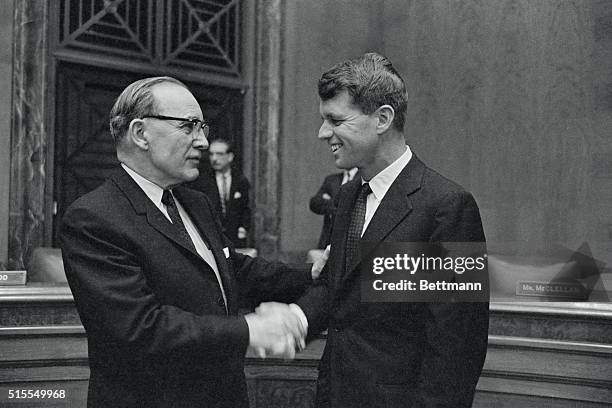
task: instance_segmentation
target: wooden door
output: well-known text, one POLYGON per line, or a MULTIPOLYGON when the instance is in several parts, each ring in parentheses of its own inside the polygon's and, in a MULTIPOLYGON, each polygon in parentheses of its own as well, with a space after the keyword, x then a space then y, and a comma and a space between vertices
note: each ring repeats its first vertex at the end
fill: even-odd
MULTIPOLYGON (((114 145, 108 126, 110 110, 120 92, 133 81, 146 77, 146 75, 130 72, 125 72, 69 63, 62 63, 58 65, 56 97, 56 127, 54 149, 54 195, 55 207, 54 230, 54 245, 58 244, 57 239, 61 218, 67 207, 80 196, 98 187, 119 164, 116 158, 114 145)), ((237 157, 236 166, 241 169, 243 97, 240 90, 216 86, 185 82, 200 104, 204 117, 211 125, 210 138, 222 137, 234 142, 237 157)), ((203 160, 203 166, 207 166, 207 160, 203 160)))

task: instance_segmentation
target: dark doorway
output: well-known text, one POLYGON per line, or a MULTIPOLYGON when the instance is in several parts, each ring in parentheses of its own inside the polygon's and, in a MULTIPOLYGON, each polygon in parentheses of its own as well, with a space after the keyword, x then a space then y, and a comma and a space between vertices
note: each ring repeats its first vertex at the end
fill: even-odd
MULTIPOLYGON (((58 245, 57 236, 62 216, 68 206, 80 196, 98 187, 119 164, 116 158, 114 145, 108 127, 108 118, 110 110, 119 93, 132 82, 150 75, 106 69, 90 66, 62 62, 58 65, 57 74, 56 111, 56 127, 54 149, 54 190, 55 212, 53 231, 54 245, 58 245)), ((235 165, 241 171, 243 96, 241 90, 184 81, 199 102, 206 120, 210 123, 211 129, 210 138, 222 137, 234 142, 236 156, 235 165)), ((208 160, 202 160, 203 166, 207 166, 208 160)))

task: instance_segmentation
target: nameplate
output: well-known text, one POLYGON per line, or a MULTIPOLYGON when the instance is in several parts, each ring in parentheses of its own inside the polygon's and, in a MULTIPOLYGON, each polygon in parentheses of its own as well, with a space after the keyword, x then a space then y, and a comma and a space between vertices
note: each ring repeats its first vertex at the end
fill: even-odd
POLYGON ((0 271, 0 286, 7 286, 26 285, 26 270, 20 270, 18 271, 0 271))
POLYGON ((584 286, 577 282, 549 282, 527 281, 518 281, 516 288, 516 295, 555 298, 583 300, 588 299, 588 293, 584 286))

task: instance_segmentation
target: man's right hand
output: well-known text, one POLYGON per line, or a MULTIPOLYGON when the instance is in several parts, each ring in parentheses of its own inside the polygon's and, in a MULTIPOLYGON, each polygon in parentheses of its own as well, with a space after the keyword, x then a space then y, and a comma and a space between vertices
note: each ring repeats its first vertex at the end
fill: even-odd
POLYGON ((268 303, 264 309, 258 308, 257 313, 251 313, 244 316, 246 320, 249 328, 249 348, 259 357, 269 357, 286 358, 291 359, 295 357, 296 346, 303 344, 306 333, 306 328, 304 328, 298 316, 289 310, 289 306, 279 303, 268 303))

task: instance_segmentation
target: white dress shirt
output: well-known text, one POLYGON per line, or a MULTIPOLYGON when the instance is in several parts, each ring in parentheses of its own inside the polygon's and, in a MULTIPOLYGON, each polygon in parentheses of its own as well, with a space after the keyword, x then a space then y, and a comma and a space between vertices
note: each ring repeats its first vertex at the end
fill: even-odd
POLYGON ((343 173, 343 179, 341 183, 342 185, 348 182, 352 181, 358 170, 356 167, 349 170, 344 170, 343 173))
MULTIPOLYGON (((372 218, 388 190, 404 168, 412 158, 412 152, 408 145, 406 145, 406 150, 399 158, 372 178, 368 183, 372 191, 372 193, 368 195, 366 206, 366 211, 365 220, 361 235, 363 236, 372 218)), ((362 183, 366 183, 365 182, 362 178, 362 183)))
MULTIPOLYGON (((366 206, 366 214, 361 236, 364 233, 372 218, 390 187, 404 168, 412 158, 412 153, 408 145, 406 145, 406 150, 399 158, 371 179, 369 183, 372 193, 368 195, 366 206)), ((299 306, 291 304, 293 312, 297 314, 304 325, 308 328, 308 322, 307 318, 299 306)), ((362 179, 362 184, 366 182, 362 179)))
MULTIPOLYGON (((199 232, 187 213, 175 196, 172 194, 180 216, 184 224, 188 234, 192 241, 198 254, 213 270, 220 286, 225 305, 227 312, 227 301, 216 261, 212 252, 206 245, 199 232)), ((167 211, 166 207, 162 202, 163 189, 159 186, 143 177, 123 163, 120 164, 123 168, 133 179, 148 197, 170 222, 172 221, 167 211)))

